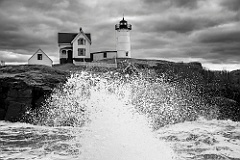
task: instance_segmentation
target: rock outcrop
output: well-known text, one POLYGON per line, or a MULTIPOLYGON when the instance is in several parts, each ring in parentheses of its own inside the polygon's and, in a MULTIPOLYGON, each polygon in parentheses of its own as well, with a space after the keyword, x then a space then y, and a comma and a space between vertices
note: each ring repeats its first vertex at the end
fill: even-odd
POLYGON ((237 101, 224 97, 214 97, 211 99, 211 103, 214 105, 217 105, 218 107, 219 112, 218 115, 218 119, 230 119, 234 121, 240 121, 240 107, 237 101))
POLYGON ((57 70, 50 67, 45 66, 33 65, 20 65, 16 66, 8 66, 0 67, 0 120, 13 121, 19 121, 27 109, 36 108, 41 106, 47 96, 51 93, 53 89, 59 85, 64 84, 68 76, 68 72, 57 70))

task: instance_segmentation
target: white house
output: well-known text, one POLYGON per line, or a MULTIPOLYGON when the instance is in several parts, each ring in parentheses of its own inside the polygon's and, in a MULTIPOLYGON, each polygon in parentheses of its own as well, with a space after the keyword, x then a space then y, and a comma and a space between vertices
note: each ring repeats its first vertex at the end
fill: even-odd
POLYGON ((116 35, 116 50, 114 51, 100 51, 91 53, 90 51, 91 43, 92 45, 91 38, 91 34, 89 33, 84 33, 82 29, 83 28, 80 28, 79 33, 58 33, 58 37, 59 55, 60 64, 69 63, 79 64, 77 63, 80 62, 89 62, 98 61, 102 59, 113 58, 131 58, 131 49, 130 36, 130 32, 132 29, 132 25, 127 22, 124 18, 119 22, 120 23, 115 25, 116 35))
POLYGON ((60 64, 69 63, 73 63, 73 61, 82 62, 88 62, 92 61, 90 54, 91 36, 91 34, 89 33, 84 33, 82 29, 83 28, 80 28, 79 33, 58 33, 58 40, 59 52, 60 64))
POLYGON ((49 58, 47 54, 45 53, 40 49, 38 49, 28 60, 28 64, 33 64, 42 65, 51 66, 52 68, 53 61, 49 58))

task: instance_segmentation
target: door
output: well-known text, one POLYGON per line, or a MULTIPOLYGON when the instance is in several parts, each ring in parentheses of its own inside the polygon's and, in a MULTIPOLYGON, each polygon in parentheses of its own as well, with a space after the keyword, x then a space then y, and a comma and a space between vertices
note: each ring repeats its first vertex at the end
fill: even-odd
POLYGON ((68 63, 73 63, 73 55, 72 50, 68 50, 67 55, 68 55, 67 62, 68 63))

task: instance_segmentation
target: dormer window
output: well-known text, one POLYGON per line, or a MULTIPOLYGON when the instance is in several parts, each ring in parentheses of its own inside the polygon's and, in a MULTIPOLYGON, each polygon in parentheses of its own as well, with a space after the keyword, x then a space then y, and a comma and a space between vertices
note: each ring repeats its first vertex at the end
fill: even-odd
POLYGON ((37 54, 37 60, 42 60, 42 54, 37 54))
POLYGON ((81 38, 79 39, 78 40, 78 45, 85 45, 86 44, 86 40, 82 38, 81 38))

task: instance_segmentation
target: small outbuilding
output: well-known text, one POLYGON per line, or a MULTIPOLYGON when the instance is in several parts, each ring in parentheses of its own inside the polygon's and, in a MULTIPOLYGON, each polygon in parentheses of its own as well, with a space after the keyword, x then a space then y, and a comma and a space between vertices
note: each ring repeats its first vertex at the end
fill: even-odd
POLYGON ((110 59, 115 58, 117 58, 117 51, 100 51, 98 52, 92 52, 91 54, 91 58, 93 62, 99 61, 100 60, 112 58, 110 59))
POLYGON ((45 53, 40 49, 38 49, 28 60, 28 64, 44 65, 52 67, 53 61, 49 58, 47 54, 45 53))

